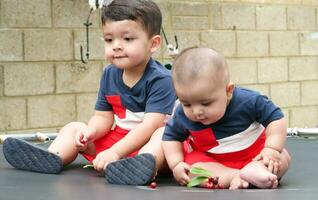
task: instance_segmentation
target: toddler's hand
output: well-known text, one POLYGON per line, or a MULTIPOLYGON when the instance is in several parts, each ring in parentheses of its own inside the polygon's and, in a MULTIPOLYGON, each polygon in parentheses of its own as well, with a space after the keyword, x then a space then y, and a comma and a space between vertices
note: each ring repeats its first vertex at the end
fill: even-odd
POLYGON ((95 130, 89 127, 85 127, 87 128, 81 129, 76 133, 75 138, 75 146, 78 148, 84 149, 86 148, 88 143, 93 140, 96 132, 95 130))
POLYGON ((120 158, 117 153, 110 148, 111 149, 108 149, 99 153, 93 161, 94 169, 99 172, 104 170, 109 163, 119 160, 120 158))
POLYGON ((187 185, 190 181, 190 177, 188 176, 190 168, 190 166, 184 162, 179 162, 174 168, 173 170, 173 174, 177 182, 181 185, 187 185))

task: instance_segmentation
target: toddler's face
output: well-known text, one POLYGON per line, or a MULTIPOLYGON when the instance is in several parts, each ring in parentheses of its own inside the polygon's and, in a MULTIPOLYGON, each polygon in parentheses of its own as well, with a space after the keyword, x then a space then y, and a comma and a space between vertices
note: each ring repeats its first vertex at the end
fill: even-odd
POLYGON ((189 81, 189 84, 179 84, 175 83, 175 89, 181 103, 184 109, 185 115, 192 121, 199 122, 205 125, 208 125, 216 122, 224 116, 228 102, 228 98, 226 89, 226 85, 221 83, 214 83, 202 77, 198 80, 194 82, 189 81))
POLYGON ((140 23, 130 20, 124 20, 122 21, 107 21, 103 26, 103 38, 105 42, 105 56, 108 61, 113 64, 120 68, 125 69, 135 68, 137 67, 144 66, 148 60, 148 59, 151 54, 150 50, 151 46, 151 41, 140 23))

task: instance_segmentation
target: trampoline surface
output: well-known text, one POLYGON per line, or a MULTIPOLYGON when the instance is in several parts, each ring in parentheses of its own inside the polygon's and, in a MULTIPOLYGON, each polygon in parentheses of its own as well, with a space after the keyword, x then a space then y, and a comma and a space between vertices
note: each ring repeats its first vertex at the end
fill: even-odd
POLYGON ((60 175, 54 175, 42 174, 17 170, 11 167, 5 160, 2 151, 2 145, 0 145, 0 200, 16 200, 20 199, 33 200, 50 200, 63 199, 68 200, 72 199, 81 200, 87 199, 102 200, 129 199, 133 200, 146 199, 150 199, 154 200, 161 199, 179 199, 186 200, 195 199, 206 200, 211 199, 216 200, 239 199, 250 200, 254 199, 261 200, 281 200, 318 199, 318 160, 317 156, 318 150, 318 140, 311 139, 288 138, 287 143, 287 147, 292 156, 292 161, 291 168, 283 178, 279 189, 246 189, 233 191, 227 190, 213 190, 197 188, 189 188, 180 186, 171 178, 158 178, 157 182, 158 184, 157 188, 151 189, 146 186, 127 186, 107 184, 104 178, 98 175, 98 173, 91 169, 82 169, 83 165, 88 164, 79 156, 76 161, 65 169, 60 175))

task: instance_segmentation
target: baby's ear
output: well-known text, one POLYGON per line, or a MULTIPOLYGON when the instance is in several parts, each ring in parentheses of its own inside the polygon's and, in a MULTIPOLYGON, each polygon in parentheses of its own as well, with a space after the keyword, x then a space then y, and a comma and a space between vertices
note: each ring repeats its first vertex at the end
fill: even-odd
POLYGON ((160 48, 161 44, 161 37, 160 35, 156 35, 152 37, 150 43, 151 41, 151 46, 150 50, 152 54, 153 53, 158 49, 160 48))
POLYGON ((229 82, 227 86, 226 85, 226 90, 227 96, 229 100, 232 98, 233 90, 234 92, 235 84, 233 82, 229 82))

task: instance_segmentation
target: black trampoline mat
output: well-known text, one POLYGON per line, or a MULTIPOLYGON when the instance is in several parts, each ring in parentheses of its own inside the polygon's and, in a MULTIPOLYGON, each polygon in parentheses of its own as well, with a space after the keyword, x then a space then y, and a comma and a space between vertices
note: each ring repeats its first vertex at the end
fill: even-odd
POLYGON ((17 170, 11 167, 5 160, 2 153, 2 144, 0 154, 0 200, 18 200, 22 199, 29 200, 55 200, 59 199, 66 200, 72 199, 81 200, 113 200, 117 199, 120 200, 129 199, 133 200, 148 199, 155 200, 159 199, 170 200, 175 200, 179 199, 184 200, 192 199, 207 200, 225 200, 229 199, 260 200, 297 200, 318 199, 318 160, 317 156, 318 150, 318 140, 288 138, 287 143, 287 148, 292 156, 292 161, 291 168, 283 178, 279 189, 248 189, 232 191, 228 190, 214 190, 195 188, 190 188, 179 186, 172 178, 166 177, 159 177, 157 181, 158 185, 154 190, 146 186, 131 186, 111 185, 106 183, 104 178, 99 175, 93 169, 82 169, 83 165, 88 164, 80 157, 72 164, 65 169, 60 175, 54 175, 42 174, 17 170))

